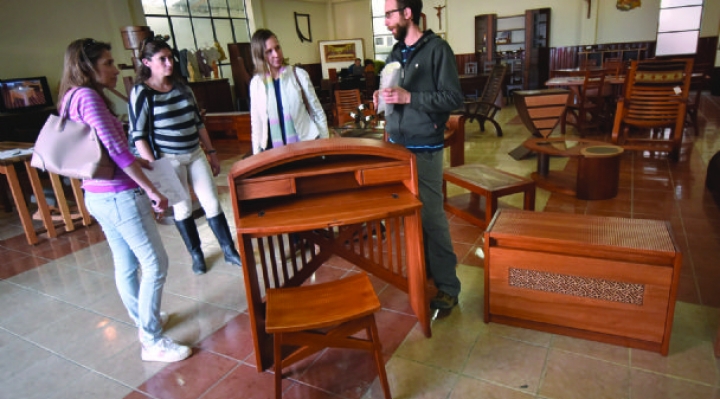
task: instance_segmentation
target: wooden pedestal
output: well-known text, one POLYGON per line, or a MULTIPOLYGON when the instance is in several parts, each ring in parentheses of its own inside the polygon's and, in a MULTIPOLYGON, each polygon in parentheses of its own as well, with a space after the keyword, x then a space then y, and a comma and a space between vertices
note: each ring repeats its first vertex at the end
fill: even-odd
POLYGON ((672 236, 669 222, 544 212, 540 213, 501 208, 485 232, 485 322, 495 322, 654 351, 667 355, 668 351, 681 264, 681 254, 672 236))

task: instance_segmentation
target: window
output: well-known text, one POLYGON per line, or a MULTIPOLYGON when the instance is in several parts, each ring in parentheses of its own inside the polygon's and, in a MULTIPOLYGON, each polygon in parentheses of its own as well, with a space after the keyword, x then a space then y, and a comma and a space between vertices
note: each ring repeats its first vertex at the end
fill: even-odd
POLYGON ((656 45, 656 56, 678 55, 685 54, 695 54, 697 50, 697 46, 700 29, 702 12, 703 0, 661 0, 656 45))
POLYGON ((391 32, 387 28, 385 25, 385 13, 384 9, 385 5, 385 0, 372 0, 371 13, 372 11, 372 19, 374 42, 374 49, 375 59, 385 61, 389 55, 395 42, 391 32))
MULTIPOLYGON (((156 35, 168 35, 170 39, 170 45, 179 50, 185 49, 195 51, 200 48, 206 48, 214 45, 216 41, 220 44, 227 56, 227 43, 250 42, 250 30, 244 0, 141 0, 148 25, 156 35)), ((220 76, 232 79, 230 64, 222 60, 219 64, 220 76)))

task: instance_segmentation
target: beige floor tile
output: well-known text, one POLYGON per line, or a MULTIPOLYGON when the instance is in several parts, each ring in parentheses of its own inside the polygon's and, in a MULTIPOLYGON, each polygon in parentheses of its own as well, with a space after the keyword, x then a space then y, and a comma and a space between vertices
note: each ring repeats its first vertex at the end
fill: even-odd
MULTIPOLYGON (((487 333, 487 328, 465 328, 460 326, 458 320, 463 317, 461 314, 463 309, 456 307, 449 316, 434 322, 432 326, 432 338, 426 339, 419 326, 415 326, 397 350, 395 355, 424 364, 458 373, 463 369, 469 352, 474 345, 479 334, 487 333)), ((476 319, 477 315, 469 316, 476 319)))
POLYGON ((108 318, 82 309, 78 309, 50 324, 26 336, 26 339, 77 363, 91 369, 106 361, 125 348, 137 341, 137 330, 125 324, 113 321, 108 318))
POLYGON ((10 384, 15 375, 26 369, 46 360, 52 356, 50 352, 39 347, 5 331, 0 329, 0 387, 6 384, 10 384))
POLYGON ((244 285, 243 278, 237 275, 232 275, 215 270, 211 270, 206 274, 198 276, 194 275, 189 266, 184 268, 174 267, 169 270, 165 286, 165 292, 188 297, 198 301, 210 303, 218 306, 236 310, 239 312, 244 311, 247 307, 246 297, 243 289, 244 285))
MULTIPOLYGON (((0 307, 0 327, 6 328, 10 332, 20 335, 25 335, 44 328, 49 324, 65 316, 72 312, 76 312, 79 308, 48 296, 29 290, 20 289, 16 293, 14 300, 10 301, 10 305, 0 307)), ((2 304, 6 304, 5 299, 2 304)))
POLYGON ((540 396, 555 399, 615 399, 628 398, 629 391, 630 371, 629 367, 589 358, 552 349, 549 354, 543 381, 539 392, 540 396))
POLYGON ((113 277, 108 276, 74 266, 55 261, 13 277, 7 281, 36 290, 48 295, 78 306, 83 306, 91 303, 108 292, 115 290, 115 283, 113 277))
POLYGON ((189 345, 193 345, 210 334, 214 332, 240 313, 235 310, 221 307, 179 295, 165 294, 163 300, 163 310, 170 313, 171 317, 165 329, 165 333, 176 341, 189 345))
POLYGON ((552 348, 598 359, 626 366, 629 366, 629 349, 625 347, 598 342, 570 337, 555 335, 551 343, 552 348))
POLYGON ((2 388, 1 393, 2 397, 12 398, 35 399, 43 399, 52 398, 65 392, 71 382, 80 380, 92 372, 71 362, 63 359, 57 356, 50 356, 50 357, 29 367, 14 375, 12 379, 4 382, 2 388))
POLYGON ((635 349, 631 349, 631 367, 638 368, 709 384, 716 384, 718 380, 718 368, 713 353, 713 345, 712 341, 689 337, 683 337, 679 335, 672 335, 669 354, 666 358, 658 353, 635 349))
POLYGON ((461 376, 455 386, 449 399, 463 399, 472 398, 495 399, 527 399, 534 398, 535 395, 516 390, 467 377, 461 376))
POLYGON ((521 341, 540 346, 549 347, 553 336, 551 334, 540 331, 510 326, 498 323, 491 323, 488 324, 491 333, 498 336, 501 336, 515 340, 521 341))
POLYGON ((90 372, 68 385, 64 392, 59 392, 55 395, 48 396, 47 399, 63 399, 67 398, 80 399, 113 398, 122 398, 134 391, 132 388, 99 374, 90 372))
POLYGON ((462 374, 496 383, 534 394, 538 388, 548 349, 544 347, 532 345, 492 334, 481 334, 478 339, 468 358, 467 362, 462 374))
MULTIPOLYGON (((391 393, 393 398, 434 399, 447 398, 456 383, 459 375, 436 368, 398 357, 394 357, 386 363, 386 369, 391 393)), ((382 398, 383 394, 378 379, 375 379, 371 387, 363 397, 365 399, 382 398)))
POLYGON ((720 319, 720 314, 717 308, 681 302, 676 302, 675 313, 672 332, 673 336, 678 335, 686 337, 694 337, 700 339, 713 340, 717 334, 718 322, 720 319))
POLYGON ((647 398, 660 399, 711 398, 715 398, 717 394, 718 388, 667 376, 648 372, 641 370, 633 369, 631 372, 631 378, 630 399, 643 399, 647 398))

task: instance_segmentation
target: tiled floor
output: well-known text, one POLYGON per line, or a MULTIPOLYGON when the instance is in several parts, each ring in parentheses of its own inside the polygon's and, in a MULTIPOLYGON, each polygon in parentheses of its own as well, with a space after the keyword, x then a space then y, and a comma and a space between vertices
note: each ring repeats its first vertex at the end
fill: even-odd
MULTIPOLYGON (((383 306, 377 317, 394 398, 720 398, 720 364, 712 355, 712 344, 720 319, 720 268, 716 267, 720 244, 720 211, 703 187, 708 159, 719 149, 720 97, 703 97, 700 134, 687 133, 683 159, 675 164, 662 157, 649 158, 640 153, 626 153, 622 159, 620 194, 611 201, 583 201, 538 190, 536 210, 670 220, 684 257, 670 356, 483 322, 483 272, 481 260, 476 256, 481 230, 458 219, 450 219, 455 249, 461 261, 458 270, 463 286, 460 303, 449 316, 433 321, 433 338, 422 336, 403 294, 378 280, 373 280, 383 306)), ((170 365, 141 362, 135 331, 116 294, 110 253, 99 227, 83 228, 30 248, 26 243, 16 214, 0 213, 0 398, 272 398, 272 374, 255 372, 241 269, 226 265, 203 217, 199 222, 211 271, 200 278, 191 273, 189 258, 174 227, 165 224, 159 227, 172 262, 165 290, 163 308, 171 313, 167 334, 194 347, 194 355, 189 360, 170 365)), ((285 398, 382 398, 370 355, 346 350, 328 350, 286 370, 285 398)), ((466 162, 481 163, 527 177, 535 168, 535 158, 516 161, 506 154, 529 135, 508 106, 499 115, 505 135, 499 139, 491 132, 480 133, 477 123, 467 125, 466 162)), ((317 280, 337 278, 352 272, 348 264, 335 258, 318 273, 317 280)), ((226 172, 240 150, 232 142, 220 146, 226 172)), ((226 211, 231 212, 225 175, 218 177, 226 211)), ((551 169, 564 169, 568 160, 552 158, 551 169)), ((521 196, 507 197, 505 204, 520 205, 521 196)))

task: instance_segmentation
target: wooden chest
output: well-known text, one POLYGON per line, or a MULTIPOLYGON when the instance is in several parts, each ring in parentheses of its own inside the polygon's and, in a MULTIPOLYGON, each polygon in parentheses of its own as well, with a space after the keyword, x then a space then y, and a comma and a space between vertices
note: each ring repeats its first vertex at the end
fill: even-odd
POLYGON ((671 232, 669 222, 663 221, 500 209, 485 232, 485 295, 484 320, 642 349, 656 351, 666 356, 668 351, 681 264, 681 254, 671 232))

